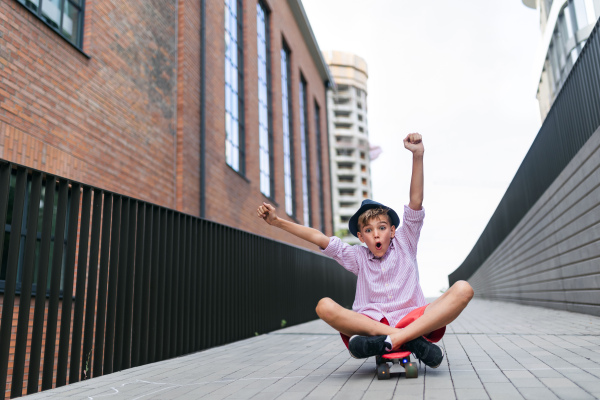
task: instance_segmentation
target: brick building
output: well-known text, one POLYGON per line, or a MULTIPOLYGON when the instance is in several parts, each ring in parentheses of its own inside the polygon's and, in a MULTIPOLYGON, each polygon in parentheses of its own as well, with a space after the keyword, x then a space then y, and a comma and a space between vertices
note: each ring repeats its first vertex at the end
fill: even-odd
MULTIPOLYGON (((313 250, 318 250, 293 236, 269 226, 255 216, 256 207, 265 200, 275 205, 280 216, 333 234, 326 107, 326 94, 331 78, 299 0, 152 1, 80 0, 8 0, 0 2, 0 159, 73 180, 313 250)), ((7 391, 10 386, 12 362, 9 358, 7 391)), ((4 256, 0 281, 4 280, 4 256)), ((13 307, 20 306, 18 296, 13 307)))
POLYGON ((164 0, 156 2, 92 0, 35 2, 27 0, 7 0, 0 5, 0 158, 197 216, 302 246, 296 238, 268 227, 253 214, 262 200, 276 204, 280 215, 332 234, 329 162, 326 116, 326 91, 330 77, 299 0, 224 1, 184 1, 164 0), (66 9, 62 20, 58 8, 62 3, 66 9), (227 142, 233 151, 227 160, 227 142), (261 151, 263 184, 261 190, 261 151))

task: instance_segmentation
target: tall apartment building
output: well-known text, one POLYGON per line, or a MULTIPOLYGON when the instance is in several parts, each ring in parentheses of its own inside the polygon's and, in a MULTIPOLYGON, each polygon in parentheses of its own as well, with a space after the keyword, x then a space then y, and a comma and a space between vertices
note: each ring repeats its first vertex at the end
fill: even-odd
POLYGON ((523 0, 524 5, 538 11, 542 36, 536 66, 539 72, 539 80, 537 93, 542 121, 545 119, 558 93, 562 87, 600 15, 600 0, 523 0))
POLYGON ((332 183, 333 221, 335 233, 349 243, 359 243, 358 239, 351 235, 348 230, 348 221, 360 206, 363 199, 372 197, 372 190, 370 168, 367 108, 367 89, 368 69, 365 60, 354 54, 336 51, 328 51, 323 53, 337 86, 337 90, 328 92, 328 106, 332 183))

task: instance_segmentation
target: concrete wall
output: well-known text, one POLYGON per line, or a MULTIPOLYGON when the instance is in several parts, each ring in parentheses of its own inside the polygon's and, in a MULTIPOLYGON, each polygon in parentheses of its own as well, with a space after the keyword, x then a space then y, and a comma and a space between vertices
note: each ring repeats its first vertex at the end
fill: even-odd
POLYGON ((177 1, 159 0, 151 4, 111 0, 86 2, 83 47, 84 54, 63 39, 53 30, 17 1, 0 1, 0 158, 169 207, 175 208, 175 188, 174 183, 176 132, 177 74, 177 1))
POLYGON ((573 159, 514 229, 469 280, 479 297, 501 300, 591 314, 600 316, 600 127, 585 144, 573 159))

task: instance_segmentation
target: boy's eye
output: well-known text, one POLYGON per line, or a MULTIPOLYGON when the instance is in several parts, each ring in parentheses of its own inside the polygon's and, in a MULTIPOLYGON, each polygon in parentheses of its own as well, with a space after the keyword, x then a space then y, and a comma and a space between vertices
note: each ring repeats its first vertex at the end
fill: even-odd
POLYGON ((385 226, 381 226, 380 229, 380 230, 384 230, 387 228, 385 226))
POLYGON ((370 233, 371 231, 371 229, 366 229, 365 231, 366 233, 370 233))

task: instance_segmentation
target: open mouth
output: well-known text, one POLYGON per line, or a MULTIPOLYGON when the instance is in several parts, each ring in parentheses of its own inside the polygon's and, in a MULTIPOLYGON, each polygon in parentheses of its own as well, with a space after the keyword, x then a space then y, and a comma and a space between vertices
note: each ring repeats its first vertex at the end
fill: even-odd
POLYGON ((375 246, 377 250, 381 250, 382 249, 382 245, 381 242, 377 242, 375 246))

